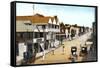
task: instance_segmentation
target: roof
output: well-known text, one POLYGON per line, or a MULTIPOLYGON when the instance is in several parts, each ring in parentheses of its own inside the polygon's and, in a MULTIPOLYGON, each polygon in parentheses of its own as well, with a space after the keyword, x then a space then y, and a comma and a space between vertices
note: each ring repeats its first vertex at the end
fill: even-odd
POLYGON ((49 20, 49 18, 47 17, 44 18, 44 17, 30 16, 18 16, 17 15, 16 20, 22 20, 20 21, 24 20, 22 21, 28 20, 32 22, 32 24, 47 24, 49 20))
POLYGON ((51 19, 52 23, 55 18, 57 24, 58 18, 57 20, 57 16, 52 17, 48 16, 46 17, 42 15, 38 14, 33 15, 35 16, 16 16, 16 20, 22 20, 20 21, 25 20, 23 21, 28 20, 30 21, 34 24, 48 24, 49 20, 50 19, 51 19))

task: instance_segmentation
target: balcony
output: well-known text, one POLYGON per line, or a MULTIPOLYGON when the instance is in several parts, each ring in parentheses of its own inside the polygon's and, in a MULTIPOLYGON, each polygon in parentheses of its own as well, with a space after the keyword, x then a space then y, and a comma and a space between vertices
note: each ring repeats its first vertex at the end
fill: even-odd
POLYGON ((50 32, 60 32, 60 29, 51 28, 47 30, 50 32))
POLYGON ((49 27, 46 25, 42 25, 40 26, 39 24, 38 26, 34 28, 34 32, 40 32, 38 31, 43 32, 60 32, 60 29, 58 28, 49 27), (38 28, 37 29, 37 27, 38 27, 38 28))
POLYGON ((42 43, 44 40, 43 36, 42 38, 35 38, 33 39, 33 43, 42 43))

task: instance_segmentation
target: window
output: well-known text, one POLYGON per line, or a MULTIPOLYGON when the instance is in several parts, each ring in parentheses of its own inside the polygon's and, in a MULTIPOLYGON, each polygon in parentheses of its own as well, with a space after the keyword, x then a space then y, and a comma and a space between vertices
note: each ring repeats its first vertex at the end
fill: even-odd
POLYGON ((31 31, 29 34, 29 38, 33 38, 33 33, 31 31))
POLYGON ((55 28, 57 28, 57 25, 55 25, 55 28))
POLYGON ((35 34, 35 38, 38 38, 38 32, 33 33, 35 34))
POLYGON ((40 36, 41 37, 43 37, 43 33, 41 31, 40 36))
POLYGON ((42 32, 35 32, 34 34, 36 39, 37 38, 43 37, 44 33, 42 32))
POLYGON ((47 27, 44 25, 42 25, 42 28, 45 29, 47 27))
POLYGON ((48 24, 48 27, 51 28, 51 24, 48 24))
POLYGON ((55 28, 59 29, 59 25, 55 25, 55 28))
POLYGON ((52 24, 52 28, 55 28, 55 25, 52 24))

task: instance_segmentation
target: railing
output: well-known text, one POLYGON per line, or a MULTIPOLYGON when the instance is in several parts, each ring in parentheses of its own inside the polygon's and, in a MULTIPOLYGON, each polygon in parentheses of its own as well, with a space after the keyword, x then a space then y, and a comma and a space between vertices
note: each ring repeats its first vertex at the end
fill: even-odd
POLYGON ((60 32, 60 29, 59 29, 52 28, 48 29, 48 31, 55 32, 60 32))
POLYGON ((44 38, 34 38, 33 41, 33 43, 42 42, 44 41, 44 38))
MULTIPOLYGON (((50 28, 47 26, 46 26, 43 28, 42 26, 38 26, 38 29, 42 32, 49 32, 47 31, 56 32, 60 32, 60 29, 56 28, 50 28)), ((34 29, 34 31, 39 31, 36 29, 34 29)), ((35 27, 34 26, 34 28, 35 28, 35 27)))
POLYGON ((41 43, 42 41, 41 37, 40 39, 37 39, 37 42, 41 43))

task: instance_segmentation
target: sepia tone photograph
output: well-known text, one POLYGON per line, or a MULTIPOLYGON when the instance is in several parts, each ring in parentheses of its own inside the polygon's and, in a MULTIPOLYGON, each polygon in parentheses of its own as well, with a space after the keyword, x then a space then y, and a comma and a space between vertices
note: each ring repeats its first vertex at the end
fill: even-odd
POLYGON ((69 5, 65 5, 38 3, 16 3, 16 46, 16 65, 28 65, 47 64, 52 64, 63 63, 68 64, 66 63, 88 62, 97 61, 97 33, 96 8, 92 6, 87 6, 69 5))

